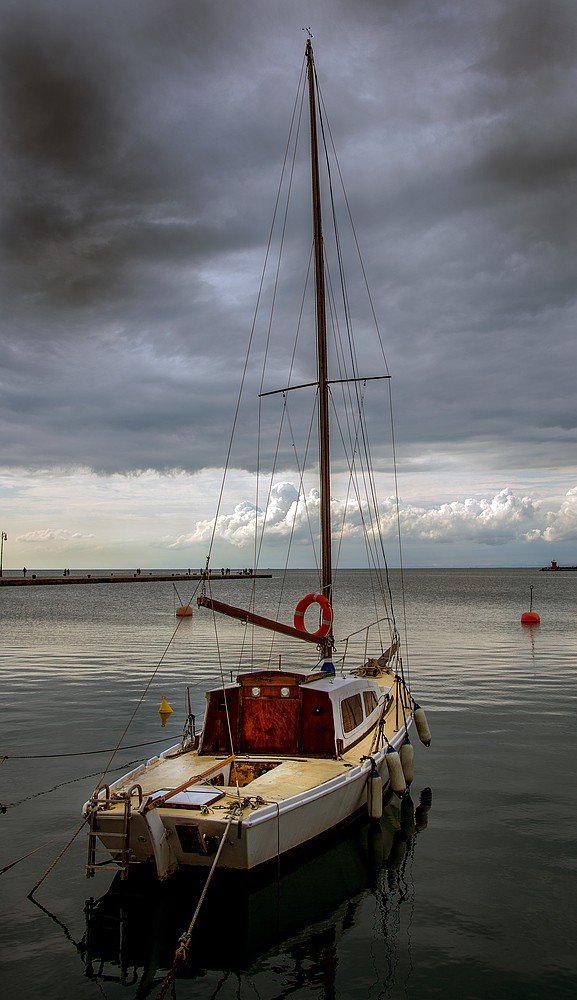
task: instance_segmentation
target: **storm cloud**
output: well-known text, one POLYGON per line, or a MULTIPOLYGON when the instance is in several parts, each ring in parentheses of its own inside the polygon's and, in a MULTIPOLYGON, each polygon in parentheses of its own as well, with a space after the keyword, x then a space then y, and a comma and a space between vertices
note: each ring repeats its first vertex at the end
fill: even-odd
MULTIPOLYGON (((499 474, 503 486, 492 495, 472 490, 432 509, 426 502, 402 510, 405 529, 423 537, 464 525, 493 545, 501 524, 530 529, 535 513, 496 497, 514 477, 566 468, 569 488, 574 480, 577 417, 575 403, 577 103, 577 12, 570 0, 500 0, 488 6, 450 0, 441 5, 418 0, 330 0, 319 4, 221 0, 127 0, 120 4, 22 0, 4 5, 0 14, 0 116, 2 188, 0 239, 3 309, 0 330, 0 466, 6 470, 87 470, 105 476, 181 470, 192 476, 224 463, 304 48, 303 26, 312 23, 318 74, 393 378, 398 461, 402 474, 459 466, 474 475, 499 474)), ((305 150, 296 165, 294 187, 306 193, 301 213, 286 235, 286 283, 277 296, 277 324, 284 333, 298 312, 310 240, 305 150)), ((239 469, 255 469, 250 423, 239 421, 234 465, 239 469)), ((573 525, 571 500, 552 523, 534 528, 558 538, 573 525)), ((359 280, 349 286, 353 316, 359 307, 360 359, 366 361, 359 280)), ((259 391, 260 370, 249 365, 245 394, 253 400, 259 391)), ((278 459, 290 480, 290 449, 278 459)))

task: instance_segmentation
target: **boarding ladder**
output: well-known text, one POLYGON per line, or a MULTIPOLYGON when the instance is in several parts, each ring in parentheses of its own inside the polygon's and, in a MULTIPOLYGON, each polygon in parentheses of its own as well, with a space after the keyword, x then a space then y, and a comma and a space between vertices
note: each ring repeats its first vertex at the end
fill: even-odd
POLYGON ((98 829, 98 821, 100 816, 110 809, 110 790, 108 786, 104 785, 106 797, 103 805, 98 798, 98 793, 101 789, 96 789, 95 796, 91 802, 88 842, 88 856, 86 866, 86 878, 93 877, 96 870, 109 870, 120 871, 122 880, 127 877, 130 862, 129 851, 129 826, 131 807, 131 798, 129 794, 121 799, 123 806, 122 831, 107 831, 98 829), (118 853, 114 860, 97 862, 96 858, 97 854, 104 853, 109 855, 116 852, 114 848, 107 848, 97 846, 101 834, 108 840, 113 839, 118 841, 118 853))

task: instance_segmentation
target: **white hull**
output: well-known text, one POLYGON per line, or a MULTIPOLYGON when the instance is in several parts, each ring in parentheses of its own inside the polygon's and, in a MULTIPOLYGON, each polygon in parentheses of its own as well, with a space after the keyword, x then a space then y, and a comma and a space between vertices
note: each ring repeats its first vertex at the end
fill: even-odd
MULTIPOLYGON (((219 868, 250 870, 282 856, 301 849, 330 831, 345 825, 352 817, 367 810, 368 777, 371 773, 371 762, 359 759, 370 750, 368 738, 355 748, 356 766, 344 762, 338 775, 293 795, 255 807, 246 805, 234 815, 219 860, 219 868)), ((165 806, 147 811, 131 808, 128 824, 128 858, 130 862, 155 863, 159 877, 164 878, 181 865, 207 867, 211 865, 230 816, 211 810, 203 816, 198 809, 173 808, 168 801, 165 806)), ((119 843, 124 815, 124 806, 112 797, 108 809, 98 808, 93 829, 112 856, 119 859, 119 843)), ((383 782, 383 792, 389 784, 385 749, 371 755, 383 782)), ((411 723, 390 736, 390 744, 396 748, 400 746, 411 723)), ((231 804, 239 793, 230 785, 224 789, 231 804)), ((128 785, 126 777, 111 787, 111 794, 128 785)), ((254 783, 240 789, 240 802, 244 792, 254 795, 254 783)), ((303 772, 310 762, 305 760, 302 764, 303 772)), ((326 762, 327 766, 337 767, 336 762, 326 762)), ((294 768, 299 762, 287 762, 294 768)), ((323 762, 311 762, 319 768, 323 762)), ((133 771, 132 778, 141 776, 133 771)), ((161 759, 153 767, 163 764, 161 759)))

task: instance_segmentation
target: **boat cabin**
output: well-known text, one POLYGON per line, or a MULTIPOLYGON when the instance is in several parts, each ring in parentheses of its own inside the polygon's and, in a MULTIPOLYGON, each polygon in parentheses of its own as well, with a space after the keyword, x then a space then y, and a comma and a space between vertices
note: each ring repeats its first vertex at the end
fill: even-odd
POLYGON ((224 752, 295 755, 318 757, 337 757, 365 737, 376 724, 386 703, 391 703, 391 691, 369 677, 340 677, 323 672, 309 673, 283 670, 254 672, 238 675, 237 683, 206 692, 207 710, 198 752, 203 755, 224 752))

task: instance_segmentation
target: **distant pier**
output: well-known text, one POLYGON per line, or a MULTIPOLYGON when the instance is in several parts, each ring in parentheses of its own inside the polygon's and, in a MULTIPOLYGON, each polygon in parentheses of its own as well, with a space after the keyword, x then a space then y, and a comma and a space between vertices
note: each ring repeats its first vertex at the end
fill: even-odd
POLYGON ((28 586, 127 583, 162 582, 180 582, 208 580, 213 581, 244 580, 272 578, 272 573, 253 573, 231 572, 225 575, 219 572, 203 573, 172 573, 168 575, 151 572, 144 573, 130 575, 93 573, 82 576, 65 575, 59 576, 43 576, 33 573, 25 577, 0 577, 0 587, 11 586, 21 587, 28 586))
POLYGON ((561 566, 557 565, 556 561, 552 561, 550 566, 542 567, 539 571, 548 571, 552 572, 563 571, 577 571, 577 566, 561 566))

